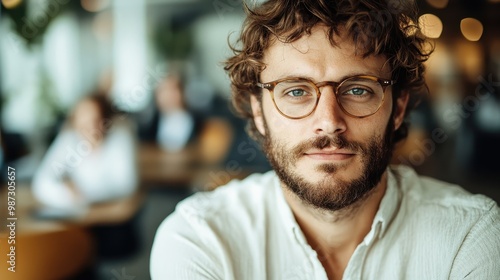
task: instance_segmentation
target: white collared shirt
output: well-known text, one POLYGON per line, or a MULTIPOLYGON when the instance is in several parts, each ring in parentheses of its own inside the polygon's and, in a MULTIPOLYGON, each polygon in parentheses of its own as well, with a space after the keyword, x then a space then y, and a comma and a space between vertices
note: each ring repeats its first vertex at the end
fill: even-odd
MULTIPOLYGON (((173 214, 168 217, 158 229, 152 250, 150 271, 153 279, 287 279, 328 279, 314 249, 309 246, 284 197, 277 177, 273 171, 263 174, 253 175, 242 181, 234 181, 209 193, 198 193, 180 203, 173 214)), ((343 279, 500 279, 500 210, 494 201, 482 195, 472 195, 459 187, 428 178, 419 176, 410 168, 402 166, 392 166, 388 171, 387 189, 372 224, 371 230, 355 250, 344 272, 343 279)))

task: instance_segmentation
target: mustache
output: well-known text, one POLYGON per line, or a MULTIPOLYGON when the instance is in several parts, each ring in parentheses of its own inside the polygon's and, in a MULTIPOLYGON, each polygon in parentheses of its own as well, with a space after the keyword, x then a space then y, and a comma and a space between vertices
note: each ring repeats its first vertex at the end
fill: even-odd
POLYGON ((299 157, 305 153, 309 150, 314 149, 324 149, 330 147, 335 147, 341 149, 347 149, 354 152, 360 152, 365 153, 366 149, 360 143, 352 141, 348 141, 345 137, 341 135, 331 137, 327 136, 322 136, 307 140, 302 142, 295 147, 292 151, 293 156, 299 157))

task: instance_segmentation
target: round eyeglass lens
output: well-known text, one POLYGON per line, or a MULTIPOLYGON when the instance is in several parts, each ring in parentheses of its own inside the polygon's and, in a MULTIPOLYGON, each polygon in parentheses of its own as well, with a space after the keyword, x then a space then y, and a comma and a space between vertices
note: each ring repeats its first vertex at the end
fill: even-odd
POLYGON ((310 114, 316 105, 317 97, 316 87, 308 81, 296 80, 291 80, 287 81, 283 81, 277 84, 274 89, 274 102, 281 113, 292 118, 299 118, 310 114))
POLYGON ((374 113, 378 110, 382 103, 384 95, 384 89, 378 81, 365 78, 353 78, 344 81, 339 86, 337 92, 337 99, 344 110, 349 114, 360 117, 367 116, 374 113))

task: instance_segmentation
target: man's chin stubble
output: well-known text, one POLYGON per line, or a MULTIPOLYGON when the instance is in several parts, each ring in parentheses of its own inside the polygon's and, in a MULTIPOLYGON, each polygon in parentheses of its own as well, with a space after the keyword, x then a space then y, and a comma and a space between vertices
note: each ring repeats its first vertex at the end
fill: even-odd
MULTIPOLYGON (((372 137, 365 146, 359 143, 348 141, 341 135, 331 138, 325 136, 316 138, 308 143, 302 143, 290 150, 286 150, 284 146, 274 141, 265 121, 264 125, 266 138, 263 144, 263 149, 268 159, 280 180, 287 190, 292 192, 305 204, 324 211, 335 212, 354 212, 354 209, 374 193, 373 189, 379 184, 392 155, 392 143, 393 123, 389 122, 383 135, 379 137, 372 137), (339 148, 344 148, 357 153, 361 159, 360 177, 349 182, 343 181, 338 178, 333 182, 324 179, 321 184, 310 184, 303 178, 297 175, 293 170, 301 155, 310 148, 322 149, 332 146, 339 148)), ((336 174, 342 171, 350 165, 353 169, 352 162, 346 165, 325 164, 315 167, 328 174, 336 174)))
POLYGON ((281 184, 283 190, 296 199, 293 200, 297 201, 305 207, 307 208, 314 209, 314 212, 310 213, 316 214, 318 219, 322 219, 328 222, 337 222, 343 220, 347 220, 355 216, 362 207, 369 197, 373 196, 377 192, 379 188, 375 187, 366 192, 352 203, 346 206, 340 207, 335 210, 322 208, 317 206, 306 200, 300 196, 285 184, 281 184))

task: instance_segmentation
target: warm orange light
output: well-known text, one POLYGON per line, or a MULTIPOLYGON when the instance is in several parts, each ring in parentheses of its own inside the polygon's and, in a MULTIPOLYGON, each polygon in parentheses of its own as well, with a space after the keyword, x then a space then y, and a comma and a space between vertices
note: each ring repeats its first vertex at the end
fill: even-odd
POLYGON ((477 77, 481 74, 484 67, 485 55, 479 43, 470 42, 462 40, 458 40, 454 45, 455 53, 455 57, 459 58, 456 62, 465 75, 468 80, 477 82, 477 77))
POLYGON ((2 2, 3 6, 7 9, 11 9, 16 7, 23 1, 21 0, 2 0, 2 2))
POLYGON ((463 18, 460 24, 460 28, 463 35, 467 40, 472 41, 477 41, 481 38, 483 31, 483 27, 482 23, 478 20, 473 18, 463 18))
POLYGON ((441 9, 446 7, 448 3, 448 0, 427 0, 427 3, 433 7, 435 8, 439 8, 441 9))
POLYGON ((420 15, 418 22, 419 22, 419 26, 421 30, 424 35, 430 38, 439 38, 443 30, 443 25, 440 19, 436 15, 430 14, 425 14, 421 16, 420 15))
POLYGON ((109 5, 109 0, 81 0, 81 4, 82 8, 90 12, 97 12, 101 11, 109 5))

